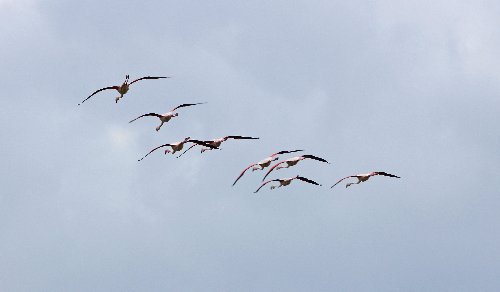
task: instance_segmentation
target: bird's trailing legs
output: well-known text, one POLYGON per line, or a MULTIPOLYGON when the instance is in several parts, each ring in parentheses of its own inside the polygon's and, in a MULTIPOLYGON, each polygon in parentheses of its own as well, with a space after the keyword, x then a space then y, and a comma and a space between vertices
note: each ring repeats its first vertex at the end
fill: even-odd
POLYGON ((357 180, 359 181, 355 183, 350 183, 346 184, 346 188, 354 184, 358 184, 361 183, 361 180, 357 180))
POLYGON ((159 131, 163 124, 164 124, 163 120, 160 125, 156 127, 156 131, 159 131))
MULTIPOLYGON (((202 148, 201 151, 201 153, 206 152, 204 151, 214 150, 211 148, 202 148)), ((220 150, 222 149, 218 148, 216 148, 220 150)))
POLYGON ((291 166, 287 164, 286 166, 280 166, 276 167, 276 171, 277 170, 284 168, 288 168, 291 166))
POLYGON ((115 98, 115 102, 116 104, 119 100, 120 99, 123 97, 123 94, 120 94, 120 96, 118 96, 115 98))

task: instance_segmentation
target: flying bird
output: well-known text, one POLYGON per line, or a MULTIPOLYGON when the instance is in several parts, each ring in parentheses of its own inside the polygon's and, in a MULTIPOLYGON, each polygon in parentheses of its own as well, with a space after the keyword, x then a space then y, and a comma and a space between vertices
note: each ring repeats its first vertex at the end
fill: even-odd
POLYGON ((180 151, 182 150, 185 143, 189 143, 189 142, 205 146, 206 147, 217 148, 213 146, 206 143, 202 141, 190 139, 190 137, 186 137, 183 141, 181 141, 173 143, 169 143, 161 145, 153 149, 140 159, 137 161, 140 161, 156 150, 160 148, 169 146, 173 149, 171 150, 165 150, 165 154, 170 153, 174 154, 175 152, 180 151))
POLYGON ((329 164, 329 162, 322 158, 312 155, 303 155, 301 156, 293 157, 289 159, 280 162, 271 167, 263 178, 262 181, 274 170, 278 170, 282 168, 288 168, 295 165, 300 161, 306 159, 311 159, 327 163, 329 164), (286 162, 286 167, 281 164, 285 164, 286 162))
POLYGON ((128 84, 129 79, 129 75, 126 75, 125 81, 123 82, 121 86, 110 86, 102 88, 94 92, 80 103, 78 105, 82 104, 87 100, 96 94, 102 91, 112 89, 116 90, 121 95, 115 98, 115 102, 117 103, 119 99, 120 99, 128 92, 129 88, 132 84, 141 80, 150 79, 155 79, 172 78, 170 77, 153 77, 149 76, 143 77, 136 79, 129 83, 128 84))
POLYGON ((384 172, 369 172, 371 173, 363 174, 353 175, 345 177, 336 182, 331 188, 338 184, 344 180, 350 178, 357 178, 358 180, 358 182, 354 183, 348 183, 346 184, 346 188, 354 184, 359 184, 359 183, 367 181, 370 177, 379 175, 397 178, 401 178, 400 177, 395 175, 384 172))
POLYGON ((271 186, 271 190, 275 189, 280 187, 289 185, 292 181, 296 179, 309 183, 316 185, 321 186, 321 184, 307 178, 303 177, 297 175, 297 176, 289 178, 279 179, 275 179, 264 182, 254 193, 257 193, 262 187, 271 182, 272 182, 276 181, 280 183, 278 186, 271 186))
POLYGON ((233 184, 233 187, 237 182, 245 173, 248 169, 252 168, 252 172, 258 170, 262 170, 267 167, 270 166, 271 162, 279 159, 278 155, 297 152, 303 151, 305 150, 283 150, 285 151, 280 151, 276 153, 272 154, 266 158, 258 162, 252 164, 245 168, 236 179, 233 184))
MULTIPOLYGON (((243 136, 239 136, 229 135, 231 136, 227 136, 210 140, 202 141, 205 143, 212 146, 209 148, 205 148, 201 149, 201 154, 205 151, 215 149, 219 149, 220 145, 224 142, 229 139, 259 139, 259 138, 243 136)), ((193 148, 197 144, 194 144, 177 157, 178 158, 185 154, 188 151, 193 148)))
POLYGON ((162 125, 167 122, 174 117, 178 116, 178 112, 174 112, 179 108, 197 105, 206 103, 207 102, 203 102, 201 103, 190 103, 182 104, 172 109, 168 112, 163 114, 151 113, 144 114, 130 121, 129 123, 131 123, 143 117, 152 116, 157 117, 160 119, 161 123, 157 128, 156 126, 156 131, 159 131, 162 125))

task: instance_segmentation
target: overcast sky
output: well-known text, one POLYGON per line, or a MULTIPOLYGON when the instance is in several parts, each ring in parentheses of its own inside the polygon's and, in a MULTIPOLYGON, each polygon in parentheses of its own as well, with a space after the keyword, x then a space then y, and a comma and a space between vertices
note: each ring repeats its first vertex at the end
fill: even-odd
POLYGON ((110 1, 0 0, 0 134, 1 146, 0 183, 0 291, 500 291, 500 285, 500 17, 499 1, 362 1, 110 1), (299 174, 322 183, 320 187, 296 181, 286 188, 271 190, 267 187, 253 195, 264 173, 248 172, 234 187, 230 186, 242 169, 276 151, 298 148, 331 161, 331 166, 308 159, 289 169, 276 171, 270 178, 283 178, 299 174), (158 150, 139 163, 137 159, 157 145, 192 138, 209 139, 227 135, 257 136, 260 140, 226 142, 220 151, 191 151, 179 160, 158 150), (128 73, 132 79, 148 75, 174 78, 137 82, 117 105, 115 101, 116 92, 106 91, 77 106, 88 95, 101 87, 121 84, 128 73), (162 113, 186 101, 209 103, 179 110, 179 116, 155 132, 159 120, 146 117, 129 125, 128 121, 148 111, 162 113), (401 180, 379 176, 347 189, 342 185, 329 189, 341 176, 382 170, 402 176, 401 180))

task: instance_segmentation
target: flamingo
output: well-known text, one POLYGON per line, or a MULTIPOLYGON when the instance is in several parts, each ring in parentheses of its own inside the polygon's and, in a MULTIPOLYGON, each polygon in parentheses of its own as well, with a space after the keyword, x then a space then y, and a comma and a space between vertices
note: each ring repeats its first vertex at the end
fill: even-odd
POLYGON ((163 114, 152 113, 144 114, 130 121, 129 123, 131 123, 135 121, 140 118, 148 116, 154 116, 159 118, 161 122, 161 123, 157 128, 156 126, 156 131, 159 131, 162 125, 167 122, 170 121, 171 118, 179 116, 178 115, 178 113, 174 112, 179 108, 191 106, 207 103, 205 102, 201 103, 198 103, 182 104, 174 108, 168 112, 163 114))
POLYGON ((117 103, 119 99, 120 99, 128 92, 130 85, 141 80, 150 79, 155 79, 172 78, 170 77, 153 77, 149 76, 143 77, 136 79, 129 83, 128 84, 129 79, 129 75, 126 75, 125 81, 123 82, 121 86, 110 86, 102 88, 94 92, 80 103, 77 105, 80 105, 93 96, 98 93, 105 90, 112 89, 117 90, 120 95, 121 96, 119 96, 115 98, 115 102, 117 103))
POLYGON ((217 148, 213 146, 208 144, 203 141, 195 140, 189 138, 191 137, 187 137, 182 141, 181 141, 173 143, 169 143, 161 145, 153 149, 140 159, 137 161, 140 161, 156 150, 163 147, 169 146, 173 149, 171 150, 165 150, 165 154, 170 153, 174 154, 175 152, 180 151, 183 149, 184 144, 189 142, 201 145, 208 147, 210 147, 217 148))
POLYGON ((252 164, 245 168, 236 179, 233 184, 233 187, 237 182, 244 174, 248 169, 252 168, 252 172, 258 170, 262 170, 267 167, 270 166, 271 162, 272 162, 279 159, 278 155, 297 152, 303 151, 305 150, 294 150, 288 151, 290 150, 283 150, 285 151, 280 151, 276 153, 272 154, 266 158, 258 162, 252 164))
POLYGON ((384 172, 380 172, 376 171, 378 172, 372 172, 365 174, 360 174, 348 176, 341 179, 334 184, 331 188, 338 184, 342 181, 349 178, 357 178, 358 180, 358 182, 354 183, 348 183, 346 184, 346 188, 354 184, 359 184, 359 183, 367 181, 370 177, 379 175, 397 178, 401 178, 400 177, 395 175, 384 172))
POLYGON ((312 159, 327 163, 329 164, 329 162, 322 158, 312 155, 303 155, 301 156, 293 157, 289 159, 280 162, 271 167, 263 178, 262 181, 274 170, 278 170, 282 168, 288 168, 295 165, 300 161, 306 159, 312 159), (281 166, 279 165, 286 163, 286 166, 281 166))
POLYGON ((281 184, 278 186, 271 186, 271 190, 275 189, 280 187, 289 185, 292 181, 296 179, 310 183, 316 185, 321 186, 321 184, 307 178, 297 175, 297 176, 289 178, 279 179, 275 179, 264 182, 254 193, 257 193, 262 187, 271 182, 277 181, 281 184))
MULTIPOLYGON (((218 147, 224 142, 229 139, 259 139, 259 138, 243 136, 239 136, 229 135, 231 136, 227 136, 211 140, 203 141, 205 143, 212 146, 209 148, 205 148, 201 149, 201 154, 205 151, 215 149, 219 149, 218 147)), ((188 151, 193 148, 197 144, 194 144, 187 149, 181 154, 176 158, 178 158, 185 154, 188 151)))

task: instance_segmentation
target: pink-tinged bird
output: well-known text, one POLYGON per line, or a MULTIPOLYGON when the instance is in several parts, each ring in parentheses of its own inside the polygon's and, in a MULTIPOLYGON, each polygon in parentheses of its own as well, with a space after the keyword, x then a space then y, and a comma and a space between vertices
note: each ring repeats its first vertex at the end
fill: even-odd
POLYGON ((264 159, 258 162, 252 164, 245 168, 236 179, 233 184, 233 186, 235 185, 240 178, 244 175, 247 170, 251 168, 252 172, 258 170, 262 170, 267 167, 270 166, 271 162, 279 159, 278 155, 291 153, 303 151, 305 150, 283 150, 285 151, 280 151, 271 155, 264 159))
POLYGON ((257 193, 262 187, 271 182, 275 182, 274 181, 281 183, 277 186, 271 186, 270 189, 272 190, 280 187, 289 185, 292 181, 296 179, 309 183, 316 185, 321 186, 321 184, 307 178, 303 177, 297 175, 297 176, 289 178, 279 179, 275 179, 264 182, 254 193, 257 193))
POLYGON ((121 99, 129 90, 129 88, 132 84, 141 80, 150 79, 155 79, 172 78, 170 77, 153 77, 149 76, 143 77, 136 79, 129 83, 128 84, 129 79, 129 75, 126 75, 126 79, 125 80, 122 84, 121 86, 111 86, 103 88, 100 89, 94 92, 80 103, 78 105, 82 104, 87 100, 96 94, 102 91, 112 89, 116 90, 121 95, 115 98, 115 102, 117 103, 119 99, 121 99))
MULTIPOLYGON (((220 145, 224 142, 229 139, 259 139, 259 138, 243 136, 238 136, 230 135, 232 136, 227 136, 211 140, 207 140, 203 141, 205 143, 211 145, 210 149, 209 147, 201 149, 201 153, 202 153, 208 150, 219 149, 220 145)), ((192 145, 181 154, 176 158, 178 158, 185 154, 185 153, 197 145, 192 145)))
POLYGON ((205 102, 201 103, 196 103, 182 104, 172 109, 168 112, 163 114, 152 113, 144 114, 130 121, 129 123, 131 123, 143 117, 152 116, 157 117, 160 119, 161 123, 157 128, 156 126, 156 131, 159 131, 162 125, 167 122, 171 120, 173 118, 178 116, 178 112, 174 112, 179 108, 197 105, 207 103, 205 102))
POLYGON ((165 150, 165 154, 170 153, 174 154, 175 152, 180 151, 182 150, 185 143, 192 143, 200 145, 207 147, 213 148, 217 148, 202 141, 190 139, 190 137, 186 137, 183 141, 181 141, 173 143, 169 143, 161 145, 153 149, 140 159, 137 161, 140 161, 156 150, 163 147, 169 146, 173 149, 171 150, 165 150))
POLYGON ((288 168, 295 165, 300 161, 301 161, 305 159, 311 159, 327 163, 329 164, 329 162, 322 158, 312 155, 301 155, 303 156, 299 156, 288 159, 280 162, 271 167, 263 178, 262 181, 274 170, 278 170, 284 168, 288 168), (284 167, 283 164, 287 164, 284 167))
POLYGON ((363 174, 353 175, 345 177, 336 182, 331 188, 338 184, 344 180, 350 178, 357 178, 358 180, 358 182, 354 183, 348 183, 346 184, 346 188, 354 184, 359 184, 359 183, 367 181, 370 177, 379 175, 397 178, 401 178, 400 177, 395 175, 384 172, 369 172, 371 173, 363 174))

